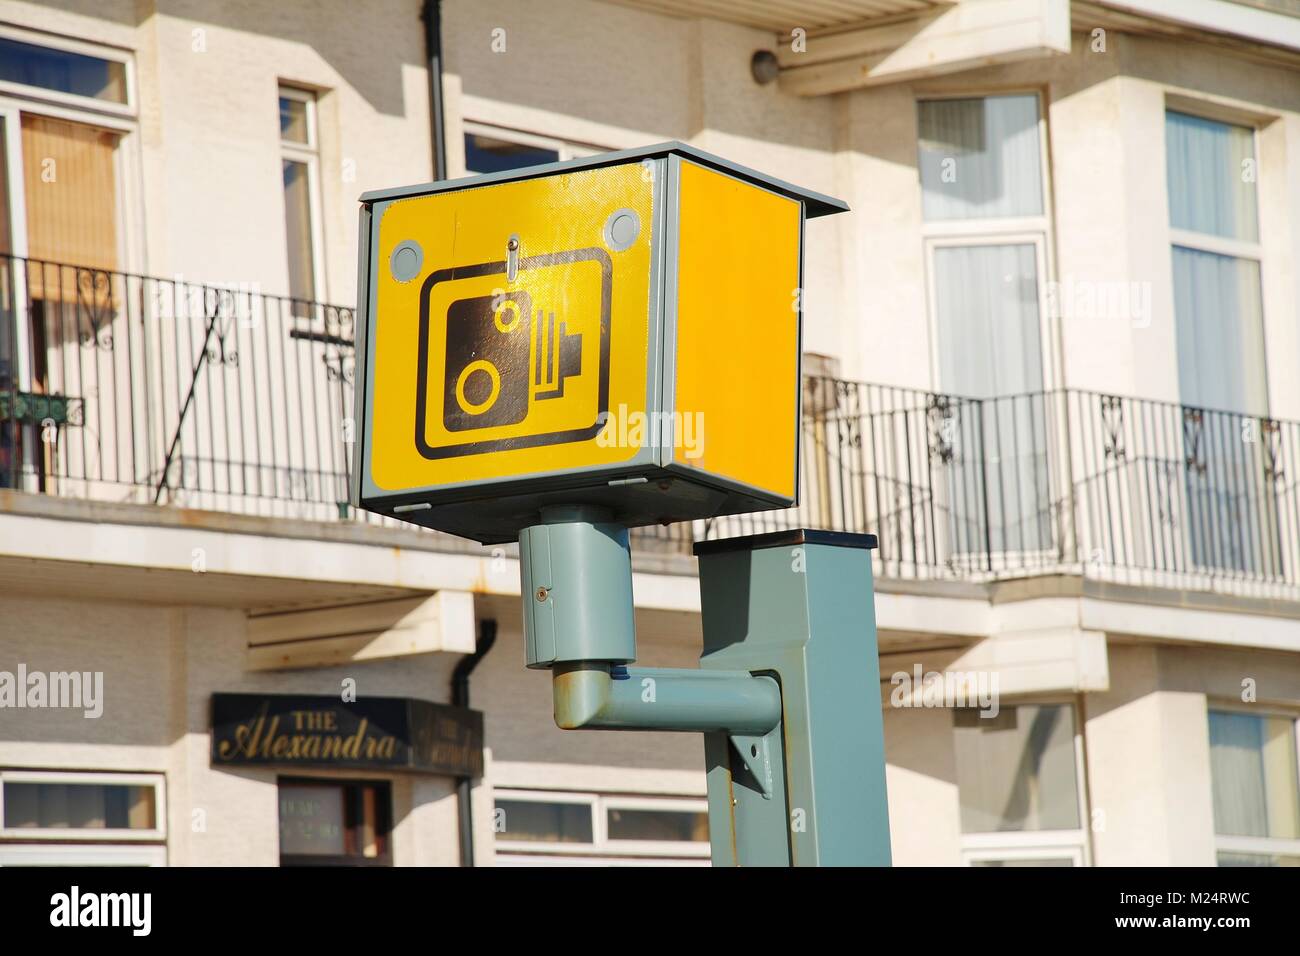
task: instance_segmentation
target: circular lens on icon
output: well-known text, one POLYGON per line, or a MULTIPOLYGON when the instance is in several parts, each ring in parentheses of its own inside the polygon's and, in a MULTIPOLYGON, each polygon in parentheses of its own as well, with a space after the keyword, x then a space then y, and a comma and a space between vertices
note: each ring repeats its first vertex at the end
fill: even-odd
POLYGON ((495 403, 500 393, 500 374, 493 364, 485 360, 477 360, 466 365, 458 377, 455 390, 456 402, 467 415, 478 415, 484 413, 495 403))

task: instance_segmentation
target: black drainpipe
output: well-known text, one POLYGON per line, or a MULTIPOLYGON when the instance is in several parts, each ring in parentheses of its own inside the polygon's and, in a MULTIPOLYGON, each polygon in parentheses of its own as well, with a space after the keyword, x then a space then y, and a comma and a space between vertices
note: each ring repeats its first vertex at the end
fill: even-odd
POLYGON ((425 0, 421 14, 424 27, 425 47, 429 89, 430 122, 433 156, 433 178, 436 182, 447 178, 444 114, 441 9, 441 0, 425 0))
MULTIPOLYGON (((479 622, 479 631, 475 651, 461 659, 454 669, 452 677, 452 703, 457 706, 468 708, 470 704, 470 675, 484 656, 489 652, 495 641, 497 632, 497 622, 493 619, 485 619, 479 622)), ((473 833, 471 799, 472 778, 464 777, 458 779, 457 786, 461 867, 474 867, 473 833)))

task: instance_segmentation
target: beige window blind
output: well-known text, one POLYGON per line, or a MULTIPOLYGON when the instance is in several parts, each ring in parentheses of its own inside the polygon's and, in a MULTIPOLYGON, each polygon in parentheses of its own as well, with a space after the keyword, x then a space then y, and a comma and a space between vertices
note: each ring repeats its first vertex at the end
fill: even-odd
POLYGON ((100 128, 53 118, 24 114, 22 118, 22 142, 29 258, 49 263, 63 263, 84 269, 59 269, 34 263, 30 272, 29 286, 32 297, 76 301, 77 295, 94 300, 106 294, 111 283, 84 270, 116 270, 118 263, 116 179, 114 157, 120 135, 100 128))

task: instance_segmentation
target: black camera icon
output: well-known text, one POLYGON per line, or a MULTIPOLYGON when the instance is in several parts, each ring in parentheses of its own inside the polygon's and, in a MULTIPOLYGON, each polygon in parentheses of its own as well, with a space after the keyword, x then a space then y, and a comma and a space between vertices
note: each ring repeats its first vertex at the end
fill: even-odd
POLYGON ((443 391, 443 425, 450 433, 523 423, 534 402, 564 397, 566 379, 582 373, 582 334, 568 332, 564 321, 557 321, 555 313, 533 308, 532 298, 525 290, 454 300, 448 308, 443 391))
POLYGON ((415 445, 421 457, 432 460, 588 440, 596 437, 605 425, 609 400, 612 283, 612 263, 605 249, 585 248, 536 255, 519 260, 520 287, 508 293, 497 288, 487 295, 488 283, 507 274, 504 260, 438 269, 425 280, 420 293, 418 337, 416 342, 415 445), (565 305, 556 313, 557 297, 565 305))

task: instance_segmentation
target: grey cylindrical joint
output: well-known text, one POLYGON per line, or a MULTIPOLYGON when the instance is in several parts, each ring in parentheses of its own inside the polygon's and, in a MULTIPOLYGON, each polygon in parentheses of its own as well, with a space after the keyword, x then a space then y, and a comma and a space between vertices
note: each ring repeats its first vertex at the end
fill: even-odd
POLYGON ((776 727, 782 716, 781 692, 775 679, 737 671, 642 668, 614 669, 604 663, 582 662, 556 665, 553 678, 554 712, 557 725, 564 729, 643 730, 762 735, 776 727))
POLYGON ((630 549, 627 528, 614 523, 608 510, 587 506, 561 506, 542 509, 540 524, 524 528, 519 537, 521 577, 527 667, 544 669, 558 663, 577 661, 631 662, 636 658, 630 549))

